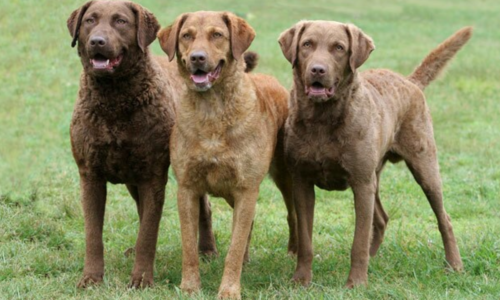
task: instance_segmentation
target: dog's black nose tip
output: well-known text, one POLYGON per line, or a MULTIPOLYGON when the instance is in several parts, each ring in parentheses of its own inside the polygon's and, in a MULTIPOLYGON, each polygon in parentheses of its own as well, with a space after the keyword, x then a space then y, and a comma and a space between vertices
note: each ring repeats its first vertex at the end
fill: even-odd
POLYGON ((321 76, 325 74, 326 72, 326 67, 324 65, 316 64, 312 66, 310 70, 313 75, 317 75, 321 76))
POLYGON ((106 39, 104 37, 98 36, 92 36, 90 40, 90 45, 94 47, 96 46, 101 47, 106 45, 106 39))
POLYGON ((207 54, 203 51, 198 51, 191 53, 190 57, 190 61, 193 63, 205 63, 205 62, 207 58, 207 54))

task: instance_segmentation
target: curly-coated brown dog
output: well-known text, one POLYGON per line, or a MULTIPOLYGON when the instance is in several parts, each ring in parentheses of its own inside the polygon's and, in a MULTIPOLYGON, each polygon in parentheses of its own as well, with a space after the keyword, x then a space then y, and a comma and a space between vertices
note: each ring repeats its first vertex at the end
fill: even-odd
MULTIPOLYGON (((83 66, 78 97, 75 107, 70 130, 73 155, 79 169, 83 210, 85 219, 86 249, 84 271, 78 286, 83 287, 103 281, 104 267, 102 234, 106 199, 106 185, 108 181, 112 183, 125 183, 137 206, 140 222, 140 228, 135 248, 136 258, 129 286, 136 288, 153 284, 153 269, 159 223, 161 218, 169 161, 169 139, 174 122, 176 90, 184 85, 176 77, 176 66, 165 59, 154 58, 149 54, 148 45, 153 42, 160 27, 156 19, 149 11, 134 3, 121 1, 90 1, 73 12, 66 23, 73 39, 72 46, 78 45, 78 52, 83 66)), ((206 226, 200 229, 200 247, 202 251, 210 253, 215 251, 215 244, 211 228, 208 198, 202 197, 200 219, 206 226)))
POLYGON ((313 215, 315 199, 314 186, 328 190, 344 190, 351 186, 353 191, 356 220, 354 238, 351 254, 351 269, 346 285, 350 287, 367 283, 367 273, 369 257, 375 255, 382 241, 388 218, 382 207, 379 197, 380 174, 387 161, 394 162, 404 160, 424 192, 436 216, 443 241, 448 264, 455 270, 462 270, 462 263, 450 220, 443 206, 442 190, 431 118, 423 92, 424 88, 435 78, 445 65, 471 37, 472 28, 464 28, 456 33, 429 54, 418 68, 408 78, 388 70, 370 70, 358 74, 357 69, 367 60, 374 47, 372 39, 354 25, 325 21, 302 21, 281 34, 279 41, 284 55, 293 66, 294 85, 291 94, 291 112, 286 124, 285 150, 287 163, 293 174, 293 196, 297 211, 299 244, 297 267, 293 279, 305 285, 309 284, 312 278, 311 266, 313 257, 312 245, 313 215))
POLYGON ((219 298, 240 298, 240 280, 243 261, 248 255, 248 246, 260 184, 269 171, 284 197, 288 210, 290 233, 289 252, 296 252, 295 214, 291 196, 291 178, 285 169, 282 140, 283 128, 288 111, 288 92, 271 76, 245 73, 245 68, 252 69, 244 62, 243 53, 250 45, 255 35, 254 30, 242 19, 226 12, 197 12, 183 14, 169 27, 162 30, 158 35, 163 50, 173 59, 176 52, 179 71, 188 88, 180 100, 176 124, 173 129, 171 143, 171 158, 174 171, 178 181, 178 205, 181 223, 183 262, 181 289, 188 292, 198 291, 201 287, 198 256, 195 247, 199 209, 198 198, 207 192, 215 196, 223 197, 234 210, 231 242, 219 291, 219 298))

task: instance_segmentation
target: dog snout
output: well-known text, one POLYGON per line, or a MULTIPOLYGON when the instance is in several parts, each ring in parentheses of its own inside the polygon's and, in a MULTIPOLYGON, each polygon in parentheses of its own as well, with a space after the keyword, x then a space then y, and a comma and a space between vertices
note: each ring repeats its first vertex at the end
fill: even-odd
POLYGON ((326 66, 319 64, 313 64, 310 69, 311 76, 312 75, 317 77, 321 77, 325 75, 326 73, 326 66))
POLYGON ((106 46, 107 42, 105 38, 101 36, 92 36, 90 39, 90 46, 93 47, 102 47, 106 46))
POLYGON ((192 63, 196 65, 200 65, 204 64, 207 60, 207 53, 203 51, 196 51, 191 53, 190 58, 191 63, 192 63))

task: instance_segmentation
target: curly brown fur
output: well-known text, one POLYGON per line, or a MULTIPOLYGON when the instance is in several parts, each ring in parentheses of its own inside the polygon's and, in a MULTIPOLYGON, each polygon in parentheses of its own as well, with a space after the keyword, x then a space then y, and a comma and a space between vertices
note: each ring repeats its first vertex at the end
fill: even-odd
POLYGON ((356 217, 354 239, 351 252, 351 269, 345 286, 349 288, 367 283, 369 257, 375 255, 382 242, 389 217, 383 209, 379 195, 380 174, 387 161, 394 162, 404 160, 424 192, 437 218, 445 250, 446 260, 453 269, 459 271, 463 266, 450 219, 443 206, 441 182, 431 118, 422 90, 470 37, 470 28, 463 29, 442 44, 427 57, 424 62, 409 79, 389 70, 369 70, 358 74, 357 69, 366 61, 374 47, 372 39, 355 26, 331 21, 302 21, 281 34, 279 41, 284 55, 293 66, 294 84, 291 93, 291 110, 286 124, 285 147, 286 160, 293 177, 293 196, 298 218, 299 245, 297 265, 293 280, 308 286, 312 279, 311 265, 313 260, 312 241, 314 204, 315 200, 314 187, 330 190, 344 190, 352 187, 356 217))
MULTIPOLYGON (((169 154, 169 140, 174 122, 176 92, 180 83, 176 77, 176 64, 168 64, 167 58, 155 58, 150 55, 147 47, 155 38, 159 25, 152 14, 137 4, 123 1, 91 1, 72 13, 67 22, 68 28, 78 48, 83 67, 77 101, 75 105, 70 131, 72 151, 80 173, 81 197, 85 219, 86 251, 83 275, 78 284, 82 288, 102 281, 104 273, 103 243, 102 238, 107 182, 125 184, 136 203, 140 221, 139 235, 135 247, 136 256, 129 287, 138 288, 153 285, 153 271, 159 222, 161 217, 168 168, 170 163, 169 154), (122 20, 118 25, 116 16, 122 20)), ((202 201, 204 206, 208 207, 208 201, 202 201)))

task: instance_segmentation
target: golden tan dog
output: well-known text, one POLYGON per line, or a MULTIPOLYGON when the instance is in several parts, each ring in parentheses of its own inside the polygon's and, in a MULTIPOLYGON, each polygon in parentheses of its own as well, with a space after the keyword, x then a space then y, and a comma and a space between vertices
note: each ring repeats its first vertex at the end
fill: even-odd
MULTIPOLYGON (((83 275, 77 286, 84 288, 92 284, 102 282, 104 274, 104 248, 102 239, 107 182, 125 184, 136 203, 140 221, 139 232, 135 248, 136 256, 129 286, 136 288, 152 285, 155 253, 159 223, 161 218, 168 168, 170 164, 169 153, 169 140, 175 116, 175 99, 183 84, 178 78, 175 64, 169 63, 167 59, 151 56, 147 47, 153 42, 160 27, 154 15, 139 5, 126 1, 89 1, 71 14, 67 22, 68 28, 73 39, 72 46, 78 45, 78 52, 83 67, 78 98, 75 107, 71 124, 71 142, 74 158, 79 168, 82 204, 85 220, 86 250, 83 275)), ((200 251, 209 254, 216 252, 215 243, 211 227, 209 200, 202 196, 200 203, 201 209, 200 220, 206 226, 200 227, 200 251)))
POLYGON ((264 75, 253 75, 245 73, 244 51, 249 47, 255 35, 254 30, 242 19, 226 12, 195 12, 181 15, 171 26, 162 30, 158 35, 163 50, 173 59, 176 53, 180 73, 189 88, 180 101, 176 124, 173 130, 171 142, 171 158, 174 171, 178 181, 178 203, 181 225, 183 255, 182 290, 192 292, 201 288, 197 255, 195 250, 196 232, 198 226, 198 198, 207 192, 215 196, 223 197, 234 210, 231 242, 219 291, 219 298, 240 298, 240 279, 245 252, 248 256, 248 245, 260 184, 268 170, 283 195, 288 209, 290 230, 289 251, 296 252, 295 214, 291 197, 291 178, 285 170, 281 138, 283 126, 288 112, 288 92, 274 78, 264 75))
POLYGON ((388 218, 379 200, 379 184, 380 174, 386 162, 404 160, 424 192, 437 218, 444 245, 447 263, 455 270, 462 270, 462 263, 450 220, 443 206, 441 184, 431 118, 422 90, 438 75, 445 65, 470 38, 472 30, 468 28, 460 30, 429 54, 422 63, 408 78, 388 70, 371 70, 361 73, 356 71, 368 58, 374 47, 372 39, 355 26, 330 21, 302 21, 281 34, 279 41, 284 55, 293 65, 294 84, 291 93, 291 112, 286 124, 285 150, 287 163, 293 174, 293 192, 298 218, 299 249, 297 266, 293 279, 307 286, 311 280, 313 216, 315 198, 314 186, 329 190, 344 190, 351 186, 353 192, 356 218, 354 240, 351 253, 351 269, 346 285, 350 287, 367 283, 367 269, 370 255, 375 255, 382 241, 388 218))

